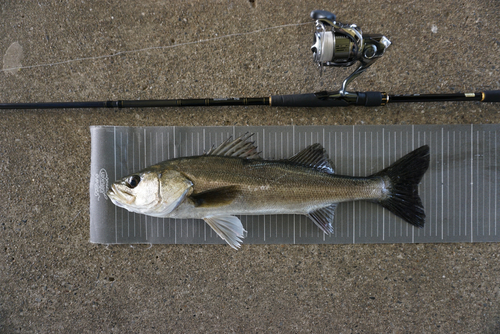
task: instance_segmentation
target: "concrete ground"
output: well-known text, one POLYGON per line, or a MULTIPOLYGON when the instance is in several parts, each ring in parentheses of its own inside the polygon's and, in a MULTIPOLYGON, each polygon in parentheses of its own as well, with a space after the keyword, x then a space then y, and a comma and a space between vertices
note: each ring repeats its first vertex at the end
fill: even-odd
MULTIPOLYGON (((352 107, 335 109, 244 107, 101 110, 4 110, 0 112, 0 332, 264 332, 407 333, 423 332, 498 333, 500 329, 500 245, 494 244, 280 245, 245 245, 237 252, 224 245, 108 246, 89 244, 90 125, 158 126, 162 125, 451 124, 500 123, 500 104, 470 102, 466 103, 396 104, 375 108, 352 107)), ((327 69, 321 78, 310 54, 313 26, 308 14, 315 8, 336 12, 339 22, 356 23, 368 32, 385 34, 393 43, 386 55, 352 84, 352 90, 379 90, 395 93, 428 93, 469 92, 500 88, 500 4, 497 0, 429 1, 316 1, 286 0, 272 3, 260 0, 242 1, 57 1, 2 1, 1 5, 0 48, 4 69, 22 65, 20 70, 3 70, 0 74, 0 102, 17 102, 255 96, 300 93, 337 89, 342 78, 353 69, 327 69)))

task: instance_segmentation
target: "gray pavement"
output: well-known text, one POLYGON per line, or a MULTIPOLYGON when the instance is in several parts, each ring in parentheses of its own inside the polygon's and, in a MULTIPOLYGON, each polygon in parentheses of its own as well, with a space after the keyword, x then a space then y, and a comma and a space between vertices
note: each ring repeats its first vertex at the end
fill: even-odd
MULTIPOLYGON (((4 110, 0 112, 0 332, 268 332, 403 333, 426 332, 496 333, 500 331, 500 269, 498 244, 270 245, 245 245, 237 252, 224 245, 108 246, 90 244, 89 234, 90 125, 150 126, 396 124, 500 124, 500 106, 491 103, 420 103, 372 108, 353 107, 336 109, 314 108, 231 107, 109 110, 4 110)), ((500 36, 498 32, 500 7, 499 1, 380 1, 306 2, 294 0, 276 2, 258 1, 42 1, 5 1, 1 3, 0 50, 4 68, 21 63, 23 69, 0 72, 0 102, 17 102, 265 96, 335 89, 350 69, 327 69, 321 78, 311 58, 312 24, 308 14, 315 8, 333 11, 341 22, 359 24, 365 32, 384 33, 393 43, 384 57, 352 84, 352 90, 379 90, 395 93, 444 93, 500 89, 500 36)))

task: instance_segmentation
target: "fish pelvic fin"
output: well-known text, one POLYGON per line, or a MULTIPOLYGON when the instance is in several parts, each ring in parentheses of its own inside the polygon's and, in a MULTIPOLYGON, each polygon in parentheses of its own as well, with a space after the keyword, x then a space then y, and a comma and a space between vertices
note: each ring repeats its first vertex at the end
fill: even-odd
POLYGON ((337 202, 330 205, 308 213, 307 215, 324 233, 328 235, 334 233, 333 223, 335 210, 337 206, 337 202))
POLYGON ((326 152, 324 148, 320 144, 316 143, 307 147, 292 157, 284 161, 286 161, 306 167, 310 167, 325 172, 329 174, 334 174, 334 170, 326 152))
POLYGON ((224 240, 229 244, 229 246, 236 250, 241 246, 242 239, 246 237, 246 231, 243 226, 239 218, 235 216, 216 216, 214 217, 207 217, 203 218, 206 223, 224 240))
POLYGON ((419 228, 423 228, 426 216, 424 210, 418 191, 418 185, 429 166, 430 161, 429 146, 425 145, 409 153, 398 160, 388 167, 372 176, 375 177, 380 177, 387 180, 387 197, 376 202, 407 222, 419 228))

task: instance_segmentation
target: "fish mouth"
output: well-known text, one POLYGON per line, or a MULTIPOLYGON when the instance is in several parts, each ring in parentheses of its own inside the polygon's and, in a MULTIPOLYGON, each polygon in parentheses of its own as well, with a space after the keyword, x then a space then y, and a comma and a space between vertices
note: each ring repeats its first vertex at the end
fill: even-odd
POLYGON ((113 184, 109 190, 108 188, 107 194, 110 199, 114 205, 120 206, 122 205, 120 201, 118 199, 119 196, 114 184, 113 184))
POLYGON ((117 182, 111 185, 110 189, 108 189, 107 194, 112 203, 118 207, 125 209, 128 211, 137 213, 148 214, 155 216, 155 212, 156 207, 159 203, 154 202, 152 203, 145 203, 139 206, 135 203, 136 199, 136 196, 130 192, 129 188, 125 185, 117 182))
POLYGON ((114 183, 109 190, 108 188, 107 195, 110 197, 114 196, 116 193, 114 187, 114 183))
POLYGON ((111 188, 107 191, 107 194, 111 201, 116 205, 122 207, 125 205, 130 204, 134 199, 133 195, 125 191, 119 185, 115 183, 116 184, 112 184, 111 188))
POLYGON ((116 184, 112 184, 110 189, 108 189, 107 194, 110 198, 116 198, 118 196, 119 192, 116 188, 116 184))

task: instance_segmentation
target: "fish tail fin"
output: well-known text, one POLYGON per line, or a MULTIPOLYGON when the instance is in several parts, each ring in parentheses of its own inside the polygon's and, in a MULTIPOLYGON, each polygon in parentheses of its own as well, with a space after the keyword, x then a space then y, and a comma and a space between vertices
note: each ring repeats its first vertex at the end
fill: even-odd
POLYGON ((418 185, 429 166, 430 158, 428 145, 425 145, 407 154, 385 169, 372 176, 388 179, 387 194, 385 198, 378 201, 378 203, 399 217, 416 227, 423 228, 425 221, 425 213, 418 191, 418 185))

